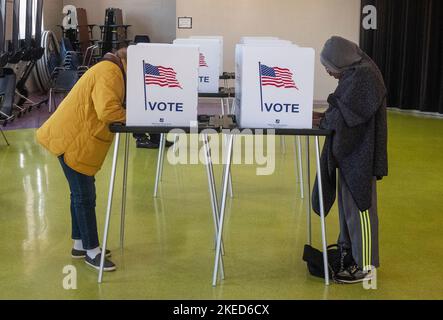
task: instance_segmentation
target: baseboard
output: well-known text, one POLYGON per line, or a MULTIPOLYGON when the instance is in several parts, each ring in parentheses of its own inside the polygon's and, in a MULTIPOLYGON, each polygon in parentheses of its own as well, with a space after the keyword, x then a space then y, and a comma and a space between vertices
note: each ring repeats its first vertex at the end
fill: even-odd
POLYGON ((443 119, 443 114, 431 112, 424 112, 417 110, 408 110, 397 108, 389 107, 388 110, 394 112, 399 113, 412 115, 437 119, 443 119))

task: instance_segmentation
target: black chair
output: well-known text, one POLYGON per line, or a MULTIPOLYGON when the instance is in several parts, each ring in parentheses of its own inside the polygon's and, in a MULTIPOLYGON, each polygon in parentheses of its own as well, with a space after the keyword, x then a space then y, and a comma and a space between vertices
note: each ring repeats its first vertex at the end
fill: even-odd
POLYGON ((83 64, 80 63, 80 59, 77 52, 73 50, 70 40, 66 38, 63 38, 61 44, 61 52, 62 62, 61 67, 55 68, 53 73, 51 76, 51 84, 49 92, 49 101, 48 105, 50 114, 54 109, 55 111, 54 104, 55 101, 54 96, 55 93, 69 93, 76 83, 89 68, 90 60, 93 50, 97 47, 93 46, 89 47, 83 60, 83 64))
POLYGON ((136 35, 134 39, 134 43, 136 44, 141 43, 150 43, 151 41, 150 42, 150 37, 147 35, 136 35))

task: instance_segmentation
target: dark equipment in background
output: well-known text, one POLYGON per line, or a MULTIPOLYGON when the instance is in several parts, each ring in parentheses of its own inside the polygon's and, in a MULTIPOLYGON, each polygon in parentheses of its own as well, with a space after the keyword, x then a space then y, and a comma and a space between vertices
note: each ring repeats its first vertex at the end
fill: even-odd
POLYGON ((128 28, 132 26, 128 25, 123 25, 123 15, 121 9, 113 8, 107 8, 105 14, 105 21, 104 25, 100 25, 101 33, 101 38, 102 40, 98 42, 100 48, 101 56, 103 56, 107 53, 112 51, 117 50, 123 47, 127 47, 130 42, 127 37, 128 28))
POLYGON ((44 48, 41 47, 42 31, 43 0, 37 0, 35 30, 35 39, 32 38, 33 28, 32 30, 33 22, 33 0, 27 0, 26 13, 26 29, 25 44, 21 60, 27 62, 26 66, 16 86, 17 92, 16 92, 19 98, 17 105, 19 109, 20 107, 22 112, 31 111, 33 107, 39 108, 42 104, 46 104, 48 100, 46 99, 37 103, 29 99, 29 94, 26 88, 26 84, 38 60, 40 60, 44 53, 44 48), (22 108, 25 103, 31 104, 26 108, 22 108))
POLYGON ((443 1, 435 0, 393 1, 389 0, 361 0, 362 8, 368 5, 374 6, 377 10, 377 28, 367 30, 361 27, 360 38, 360 46, 375 62, 379 67, 384 77, 388 91, 387 103, 389 107, 443 114, 443 1))
POLYGON ((42 92, 47 92, 50 87, 51 77, 56 67, 60 67, 61 63, 60 50, 60 46, 57 38, 52 31, 44 31, 42 37, 42 41, 41 45, 45 50, 42 58, 36 62, 36 66, 33 71, 35 82, 39 91, 42 92))
POLYGON ((44 50, 41 45, 42 41, 42 32, 43 0, 37 0, 36 3, 35 39, 33 39, 33 0, 26 0, 26 12, 25 39, 20 41, 20 0, 13 0, 12 25, 12 39, 8 46, 8 50, 6 51, 6 39, 5 35, 6 27, 6 19, 7 7, 5 1, 0 1, 1 13, 2 18, 0 32, 0 51, 2 52, 3 62, 0 66, 0 93, 1 97, 0 106, 0 122, 4 125, 27 112, 31 111, 33 107, 39 107, 48 101, 46 100, 36 103, 28 98, 29 94, 26 88, 26 84, 37 62, 44 55, 44 50), (5 62, 11 64, 26 63, 25 67, 17 82, 15 72, 11 69, 6 67, 5 62), (14 109, 19 110, 14 115, 14 109))
MULTIPOLYGON (((0 57, 1 55, 0 64, 0 121, 4 124, 14 119, 12 113, 15 95, 16 77, 14 71, 6 66, 10 59, 16 54, 15 49, 18 45, 18 21, 16 15, 14 14, 13 36, 12 45, 13 52, 6 52, 6 26, 7 4, 7 0, 0 0, 0 57)), ((19 1, 14 1, 14 13, 18 3, 19 7, 19 1)))

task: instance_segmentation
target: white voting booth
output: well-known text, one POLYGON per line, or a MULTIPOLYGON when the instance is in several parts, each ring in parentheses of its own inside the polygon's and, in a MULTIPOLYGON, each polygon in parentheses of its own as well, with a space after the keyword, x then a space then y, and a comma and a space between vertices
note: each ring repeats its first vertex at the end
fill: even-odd
POLYGON ((243 128, 269 128, 292 129, 307 129, 312 128, 314 77, 315 51, 311 48, 302 48, 283 40, 269 40, 263 41, 252 39, 244 41, 248 44, 239 44, 236 48, 236 115, 239 126, 243 128))
POLYGON ((277 37, 263 36, 245 36, 240 38, 240 44, 246 44, 246 42, 251 41, 262 41, 277 40, 281 40, 277 37))
POLYGON ((127 126, 180 127, 189 127, 191 121, 197 121, 198 91, 199 46, 167 44, 140 44, 135 46, 130 46, 128 50, 127 93, 127 126))
POLYGON ((220 76, 223 75, 224 69, 224 64, 223 66, 224 60, 224 40, 223 36, 192 36, 188 38, 191 39, 204 39, 217 40, 221 49, 219 53, 220 53, 220 57, 219 59, 220 63, 219 68, 219 74, 220 76))
MULTIPOLYGON (((102 247, 106 251, 119 150, 120 133, 126 133, 122 196, 120 242, 123 247, 127 181, 128 176, 129 134, 141 130, 133 127, 164 127, 155 129, 161 132, 162 137, 156 176, 160 178, 165 146, 165 136, 171 127, 186 127, 197 120, 199 59, 200 46, 176 43, 171 45, 163 44, 139 44, 128 48, 127 93, 127 122, 122 131, 116 130, 116 135, 102 247)), ((244 39, 243 44, 236 46, 236 95, 238 124, 240 128, 312 129, 314 70, 314 50, 310 48, 301 48, 285 40, 273 39, 244 39)), ((238 133, 225 133, 227 138, 227 156, 223 174, 221 203, 218 202, 208 137, 205 135, 205 152, 209 191, 213 213, 216 243, 212 284, 216 286, 219 274, 224 278, 223 255, 223 229, 233 148, 234 135, 238 133)), ((309 136, 315 136, 315 143, 317 172, 320 173, 320 149, 319 136, 327 134, 318 130, 280 130, 280 135, 306 135, 307 139, 308 190, 310 190, 309 149, 310 151, 309 136)), ((322 194, 322 177, 318 174, 318 186, 320 197, 320 210, 325 284, 329 284, 326 230, 322 194)), ((311 244, 311 211, 309 194, 307 207, 308 231, 308 243, 311 244)), ((102 282, 105 258, 103 254, 101 259, 98 283, 102 282)), ((299 142, 298 154, 301 167, 301 150, 299 142)), ((301 191, 304 184, 301 180, 301 191)))
POLYGON ((199 87, 199 93, 219 93, 219 77, 221 61, 220 59, 221 55, 222 47, 220 40, 216 39, 177 39, 172 43, 179 45, 197 45, 199 48, 199 73, 198 77, 199 87))

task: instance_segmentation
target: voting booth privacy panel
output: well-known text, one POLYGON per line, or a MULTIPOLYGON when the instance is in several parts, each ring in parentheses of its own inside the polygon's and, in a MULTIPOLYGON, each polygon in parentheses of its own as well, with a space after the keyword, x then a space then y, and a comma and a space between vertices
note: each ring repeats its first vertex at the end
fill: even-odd
POLYGON ((219 75, 222 76, 224 72, 224 68, 223 64, 224 60, 224 40, 223 36, 192 36, 188 38, 191 39, 204 39, 217 40, 219 43, 221 49, 219 53, 220 55, 219 62, 220 60, 219 69, 219 75))
POLYGON ((242 128, 268 128, 291 129, 312 129, 315 51, 311 48, 302 48, 284 41, 258 42, 253 39, 254 44, 239 44, 236 48, 236 115, 238 124, 242 128))
POLYGON ((199 46, 167 44, 139 44, 128 48, 127 93, 127 126, 180 127, 189 127, 190 123, 197 120, 198 92, 199 46))
POLYGON ((221 42, 216 39, 177 39, 172 43, 180 45, 197 45, 199 48, 199 74, 198 78, 199 86, 199 93, 219 93, 219 83, 220 57, 220 53, 222 50, 221 42))

